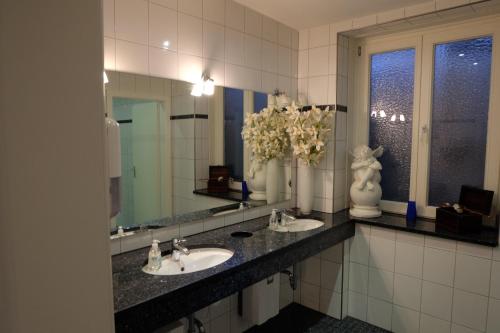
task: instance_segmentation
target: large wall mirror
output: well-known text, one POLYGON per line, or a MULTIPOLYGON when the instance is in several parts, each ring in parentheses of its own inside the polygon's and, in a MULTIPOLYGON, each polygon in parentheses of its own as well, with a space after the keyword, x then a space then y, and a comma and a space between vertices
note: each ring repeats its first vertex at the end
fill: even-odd
MULTIPOLYGON (((242 194, 242 182, 248 178, 251 162, 251 156, 242 139, 241 132, 246 114, 258 112, 267 106, 267 93, 216 86, 213 95, 191 96, 192 83, 174 80, 117 72, 107 71, 109 81, 106 85, 106 111, 108 116, 116 120, 120 126, 121 160, 121 212, 113 220, 113 230, 120 226, 125 229, 146 226, 163 226, 173 219, 187 221, 225 213, 239 208, 241 202, 250 207, 266 205, 267 201, 252 200, 242 194), (215 193, 208 190, 209 170, 211 166, 224 166, 229 175, 229 190, 221 193, 215 193)), ((290 200, 292 182, 291 157, 281 160, 279 186, 279 201, 290 200)))

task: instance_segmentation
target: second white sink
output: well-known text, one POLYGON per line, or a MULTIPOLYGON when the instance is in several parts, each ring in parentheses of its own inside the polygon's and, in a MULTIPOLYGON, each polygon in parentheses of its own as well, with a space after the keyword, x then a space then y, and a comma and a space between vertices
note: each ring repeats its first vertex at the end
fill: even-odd
POLYGON ((286 224, 286 226, 280 226, 274 230, 278 232, 301 232, 315 229, 323 226, 324 222, 318 220, 310 219, 297 219, 294 221, 292 221, 286 224))
POLYGON ((148 270, 147 266, 143 266, 143 272, 154 275, 172 275, 185 274, 203 270, 216 266, 230 259, 234 253, 233 251, 221 248, 195 248, 190 250, 190 255, 181 255, 179 261, 173 260, 171 255, 163 257, 161 268, 157 271, 152 271, 148 270))

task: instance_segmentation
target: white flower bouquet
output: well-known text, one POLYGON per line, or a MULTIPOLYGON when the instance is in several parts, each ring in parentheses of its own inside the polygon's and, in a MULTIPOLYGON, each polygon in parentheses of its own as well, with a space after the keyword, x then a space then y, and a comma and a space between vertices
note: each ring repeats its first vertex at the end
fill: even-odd
POLYGON ((330 111, 329 108, 322 110, 313 105, 310 111, 302 112, 293 104, 287 108, 286 114, 288 121, 287 133, 289 134, 293 154, 307 166, 317 166, 325 153, 325 147, 328 141, 328 137, 332 131, 332 119, 335 111, 330 111))
POLYGON ((263 163, 275 158, 283 158, 289 149, 290 143, 287 131, 288 120, 285 112, 281 112, 274 108, 264 108, 261 112, 248 114, 245 118, 244 124, 242 132, 242 137, 245 143, 250 149, 254 158, 259 162, 263 163))

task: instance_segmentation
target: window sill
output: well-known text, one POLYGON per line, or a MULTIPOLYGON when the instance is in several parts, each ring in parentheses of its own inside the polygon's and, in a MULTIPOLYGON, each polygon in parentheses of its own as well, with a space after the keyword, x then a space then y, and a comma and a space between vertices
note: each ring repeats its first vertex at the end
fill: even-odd
POLYGON ((351 217, 352 221, 358 223, 385 228, 426 235, 469 243, 493 247, 497 247, 499 243, 498 240, 498 215, 494 226, 483 226, 480 232, 476 233, 459 234, 443 230, 436 230, 436 224, 431 220, 419 218, 413 223, 407 222, 404 215, 400 215, 388 213, 383 213, 381 217, 375 218, 367 218, 351 217))

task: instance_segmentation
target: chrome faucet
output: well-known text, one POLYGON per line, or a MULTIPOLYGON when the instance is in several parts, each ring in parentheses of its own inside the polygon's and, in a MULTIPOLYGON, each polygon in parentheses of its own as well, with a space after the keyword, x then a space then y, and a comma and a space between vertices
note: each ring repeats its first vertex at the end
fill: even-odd
POLYGON ((172 251, 175 258, 175 252, 177 251, 185 255, 189 255, 190 254, 190 250, 181 244, 186 243, 187 240, 185 239, 180 239, 174 238, 172 241, 172 251))
POLYGON ((284 226, 290 221, 294 221, 297 218, 290 214, 287 209, 282 209, 278 211, 278 219, 279 225, 284 226))

